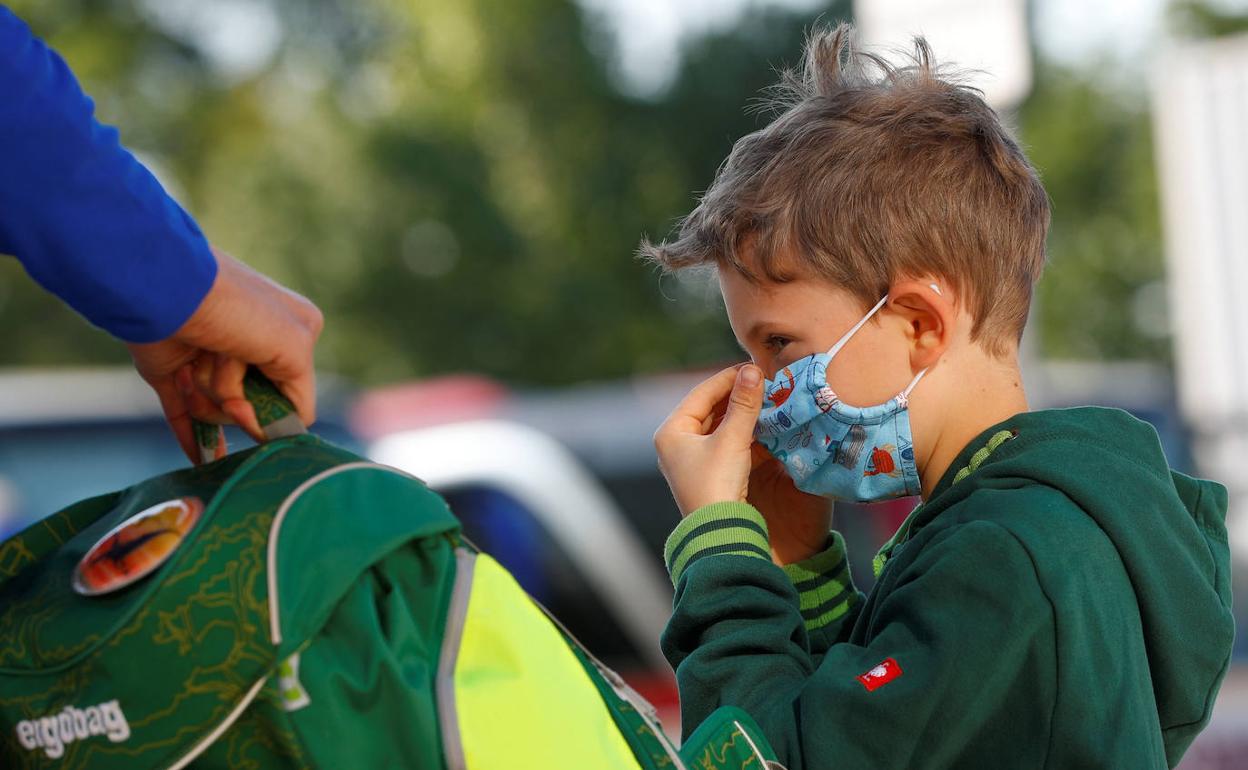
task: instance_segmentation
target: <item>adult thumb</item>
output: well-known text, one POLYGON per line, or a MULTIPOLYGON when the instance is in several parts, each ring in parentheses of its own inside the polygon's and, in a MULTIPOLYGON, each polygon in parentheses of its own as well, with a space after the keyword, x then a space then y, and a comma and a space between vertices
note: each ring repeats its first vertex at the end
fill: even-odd
POLYGON ((738 371, 729 400, 725 416, 716 433, 722 434, 731 439, 748 443, 753 440, 754 429, 762 404, 762 374, 760 369, 752 364, 746 364, 738 371))

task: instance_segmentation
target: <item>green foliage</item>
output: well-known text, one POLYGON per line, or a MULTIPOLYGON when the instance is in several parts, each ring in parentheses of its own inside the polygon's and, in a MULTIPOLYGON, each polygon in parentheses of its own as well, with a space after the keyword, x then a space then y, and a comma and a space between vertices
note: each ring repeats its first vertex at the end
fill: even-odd
POLYGON ((1020 133, 1030 158, 1040 173, 1052 203, 1052 223, 1048 243, 1049 263, 1037 295, 1041 357, 1096 360, 1135 358, 1167 361, 1170 341, 1139 328, 1136 305, 1148 302, 1147 287, 1164 278, 1159 208, 1150 119, 1144 94, 1114 92, 1088 75, 1040 62, 1034 92, 1019 113, 1020 133))
POLYGON ((1177 0, 1168 7, 1168 15, 1176 27, 1189 34, 1201 37, 1221 37, 1248 32, 1248 12, 1241 11, 1236 12, 1220 8, 1202 0, 1177 0))
MULTIPOLYGON (((148 5, 84 2, 54 10, 28 1, 13 8, 65 56, 99 104, 100 118, 121 126, 125 140, 151 160, 216 243, 319 302, 328 316, 320 364, 370 382, 468 369, 526 383, 554 383, 704 363, 736 355, 713 301, 669 301, 685 284, 659 277, 632 256, 641 233, 664 234, 709 178, 736 136, 755 127, 741 106, 772 79, 769 62, 796 54, 806 20, 774 11, 754 13, 739 28, 699 43, 672 93, 654 102, 624 97, 613 88, 580 9, 566 0, 393 3, 279 3, 283 42, 270 63, 242 79, 223 78, 204 55, 163 27, 148 5)), ((0 277, 9 299, 0 309, 6 328, 43 327, 38 344, 4 350, 5 363, 116 358, 121 354, 8 269, 0 277)))
MULTIPOLYGON (((813 15, 754 9, 734 27, 690 42, 672 88, 649 101, 623 95, 612 84, 599 30, 571 0, 425 0, 419 4, 390 0, 269 0, 281 34, 272 56, 243 73, 221 69, 165 11, 197 5, 179 0, 67 0, 53 4, 22 0, 10 5, 64 56, 97 101, 100 118, 116 125, 220 246, 314 299, 328 315, 319 364, 368 383, 463 370, 482 372, 513 384, 552 384, 715 363, 739 358, 713 289, 693 279, 662 278, 632 255, 642 233, 661 238, 690 209, 735 140, 767 120, 746 109, 775 78, 774 68, 794 60, 813 15)), ((1044 351, 1055 355, 1087 357, 1164 356, 1164 343, 1141 335, 1129 321, 1134 292, 1160 275, 1159 239, 1146 110, 1142 103, 1112 98, 1081 75, 1042 66, 1036 94, 1020 114, 1022 132, 1054 198, 1053 264, 1041 293, 1044 351)), ((0 261, 0 324, 14 332, 0 351, 0 364, 125 360, 123 351, 40 291, 10 261, 0 261)), ((822 15, 826 22, 848 17, 850 0, 835 0, 822 15)))

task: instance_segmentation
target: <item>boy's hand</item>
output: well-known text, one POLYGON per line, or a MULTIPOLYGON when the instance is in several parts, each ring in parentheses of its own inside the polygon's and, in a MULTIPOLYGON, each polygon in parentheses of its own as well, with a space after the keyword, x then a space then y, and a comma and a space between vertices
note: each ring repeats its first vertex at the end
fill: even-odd
POLYGON ((654 437, 659 466, 670 487, 682 517, 710 503, 746 500, 752 465, 751 449, 755 424, 762 404, 762 373, 755 365, 745 364, 727 368, 695 387, 660 426, 654 437), (718 419, 722 409, 722 421, 718 419))
POLYGON ((781 565, 802 561, 822 551, 827 545, 828 534, 831 528, 832 504, 830 500, 798 490, 782 464, 761 444, 755 443, 752 448, 753 462, 746 501, 760 511, 767 523, 773 561, 781 565))

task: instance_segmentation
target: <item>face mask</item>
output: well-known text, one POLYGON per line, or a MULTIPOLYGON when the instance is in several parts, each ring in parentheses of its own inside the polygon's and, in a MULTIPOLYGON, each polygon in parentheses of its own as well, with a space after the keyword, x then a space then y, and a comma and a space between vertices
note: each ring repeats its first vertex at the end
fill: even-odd
POLYGON ((920 494, 920 479, 915 465, 908 407, 909 395, 927 370, 920 371, 903 391, 882 405, 857 408, 843 403, 827 382, 827 366, 843 346, 886 303, 887 295, 825 353, 814 354, 786 367, 765 383, 765 398, 754 435, 786 469, 799 491, 845 501, 870 502, 920 494))

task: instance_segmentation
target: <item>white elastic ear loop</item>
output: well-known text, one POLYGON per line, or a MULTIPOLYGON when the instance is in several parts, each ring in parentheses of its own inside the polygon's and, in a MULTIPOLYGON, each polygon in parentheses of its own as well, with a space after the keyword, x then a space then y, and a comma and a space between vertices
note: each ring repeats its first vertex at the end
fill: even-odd
POLYGON ((899 394, 895 398, 899 406, 904 408, 908 406, 909 397, 913 389, 928 370, 929 369, 925 368, 916 374, 916 375, 905 389, 899 394))
POLYGON ((880 299, 874 307, 848 331, 826 352, 829 358, 834 357, 856 332, 861 329, 880 308, 886 303, 888 296, 886 295, 880 299))

